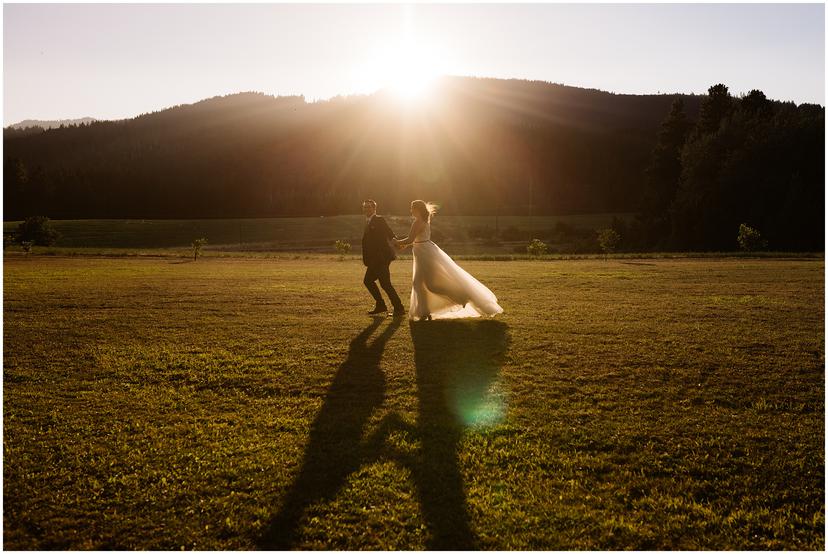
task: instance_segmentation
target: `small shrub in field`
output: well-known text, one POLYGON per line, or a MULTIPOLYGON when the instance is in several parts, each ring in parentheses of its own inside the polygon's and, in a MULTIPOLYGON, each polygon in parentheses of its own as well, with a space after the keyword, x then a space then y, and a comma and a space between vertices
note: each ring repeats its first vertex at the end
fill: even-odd
POLYGON ((604 253, 606 255, 614 252, 620 243, 621 239, 620 235, 616 230, 607 228, 597 231, 597 238, 599 246, 604 253))
POLYGON ((201 255, 201 251, 203 246, 208 243, 207 238, 198 238, 193 241, 191 245, 193 253, 194 261, 201 255))
POLYGON ((55 243, 60 235, 53 227, 48 217, 42 216, 33 216, 28 218, 18 226, 16 239, 22 244, 25 242, 30 242, 36 245, 45 246, 49 246, 55 243))
POLYGON ((527 253, 533 256, 540 256, 546 253, 548 248, 546 243, 538 239, 533 239, 526 248, 527 253))
POLYGON ((344 256, 349 253, 351 249, 351 245, 349 242, 341 240, 335 240, 334 246, 337 251, 340 255, 340 259, 344 259, 344 256))
POLYGON ((32 252, 33 242, 31 241, 22 241, 21 244, 24 253, 29 254, 32 252))
POLYGON ((761 236, 760 232, 756 229, 752 228, 745 224, 741 224, 739 228, 737 239, 740 249, 747 252, 756 251, 767 247, 767 242, 761 236))

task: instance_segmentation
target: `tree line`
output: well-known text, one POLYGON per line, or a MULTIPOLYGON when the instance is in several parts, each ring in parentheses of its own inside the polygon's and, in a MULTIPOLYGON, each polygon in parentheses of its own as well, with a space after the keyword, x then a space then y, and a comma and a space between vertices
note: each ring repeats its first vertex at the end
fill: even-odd
MULTIPOLYGON (((117 122, 102 121, 39 132, 5 131, 6 219, 42 214, 54 218, 148 218, 259 217, 356 213, 363 197, 375 198, 386 213, 407 213, 410 199, 427 198, 440 203, 444 214, 561 214, 631 210, 659 124, 672 99, 667 96, 619 95, 540 82, 453 78, 440 81, 430 101, 420 106, 405 106, 383 93, 311 103, 300 97, 275 97, 250 92, 221 97, 117 122)), ((690 112, 701 98, 687 97, 690 112)))
POLYGON ((740 98, 733 97, 723 83, 709 88, 695 122, 687 116, 682 99, 676 99, 659 132, 658 140, 646 170, 638 221, 623 232, 628 238, 628 247, 679 250, 734 250, 741 225, 759 231, 769 247, 776 250, 807 250, 820 251, 824 249, 824 108, 816 105, 769 101, 763 92, 755 90, 740 98))
POLYGON ((362 199, 375 198, 384 213, 407 213, 410 199, 422 198, 438 202, 443 213, 462 215, 554 215, 607 212, 639 212, 639 220, 619 230, 626 248, 732 249, 740 223, 759 229, 774 248, 813 249, 814 228, 822 226, 823 148, 823 107, 769 101, 758 90, 743 98, 733 98, 722 84, 711 88, 708 95, 622 95, 543 82, 452 77, 442 79, 423 105, 403 105, 386 92, 310 103, 302 97, 274 97, 256 93, 231 94, 122 121, 102 121, 47 130, 4 130, 4 216, 8 221, 36 214, 57 218, 216 218, 335 215, 357 212, 362 199))

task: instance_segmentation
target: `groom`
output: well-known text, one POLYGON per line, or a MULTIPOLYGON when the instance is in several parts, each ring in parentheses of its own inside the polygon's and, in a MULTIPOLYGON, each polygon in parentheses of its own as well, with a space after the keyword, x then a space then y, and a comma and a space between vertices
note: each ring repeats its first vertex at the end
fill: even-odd
POLYGON ((377 203, 373 200, 369 199, 363 202, 362 208, 367 221, 362 240, 362 251, 363 263, 367 267, 363 282, 366 287, 376 301, 375 308, 367 313, 374 315, 387 312, 387 307, 375 282, 379 280, 381 286, 388 296, 394 308, 393 316, 398 317, 404 315, 405 311, 398 295, 390 281, 389 264, 397 257, 389 241, 396 238, 393 232, 384 218, 376 214, 377 203))

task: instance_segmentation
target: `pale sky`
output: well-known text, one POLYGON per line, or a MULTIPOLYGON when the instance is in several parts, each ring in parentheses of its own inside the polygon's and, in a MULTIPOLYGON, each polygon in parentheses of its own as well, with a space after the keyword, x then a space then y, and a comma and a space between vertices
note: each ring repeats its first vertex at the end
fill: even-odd
POLYGON ((389 5, 231 4, 3 4, 3 125, 26 119, 125 118, 222 94, 253 90, 275 95, 304 94, 308 101, 343 94, 367 93, 413 75, 442 74, 533 79, 632 94, 666 92, 705 93, 708 87, 722 81, 736 95, 757 87, 774 99, 825 104, 824 4, 522 4, 389 5))

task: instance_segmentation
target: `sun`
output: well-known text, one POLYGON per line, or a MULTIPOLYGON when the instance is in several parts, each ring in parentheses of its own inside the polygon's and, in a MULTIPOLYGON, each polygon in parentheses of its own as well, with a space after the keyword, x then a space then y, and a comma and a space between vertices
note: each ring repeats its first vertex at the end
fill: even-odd
POLYGON ((406 45, 391 59, 392 65, 389 71, 387 87, 391 90, 403 101, 410 102, 421 100, 426 96, 437 75, 436 67, 433 61, 426 56, 424 51, 417 49, 411 45, 406 45))
POLYGON ((391 93, 402 102, 408 104, 419 103, 425 100, 440 72, 438 58, 426 47, 410 41, 406 41, 394 47, 381 49, 375 59, 359 68, 354 77, 354 89, 366 92, 385 90, 391 93))

